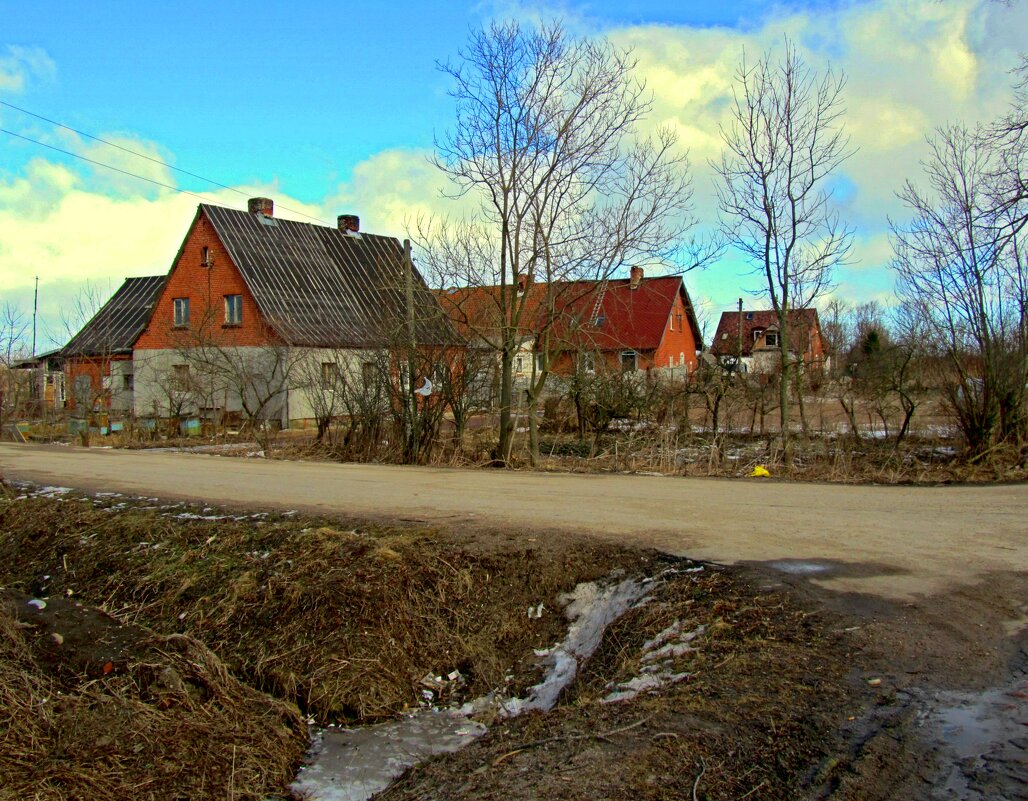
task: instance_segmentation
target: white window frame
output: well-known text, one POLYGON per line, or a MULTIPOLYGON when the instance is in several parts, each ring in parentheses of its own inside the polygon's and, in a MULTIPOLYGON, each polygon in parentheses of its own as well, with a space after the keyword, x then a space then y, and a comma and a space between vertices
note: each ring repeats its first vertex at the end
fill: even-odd
POLYGON ((224 295, 225 311, 225 325, 232 326, 237 326, 242 324, 243 320, 243 306, 241 294, 224 295))
POLYGON ((620 359, 621 368, 622 372, 633 372, 638 370, 638 355, 636 351, 632 350, 626 350, 621 352, 620 359), (626 367, 626 359, 631 358, 631 367, 626 367))
POLYGON ((186 297, 173 298, 173 326, 183 328, 188 327, 190 323, 190 299, 186 297))

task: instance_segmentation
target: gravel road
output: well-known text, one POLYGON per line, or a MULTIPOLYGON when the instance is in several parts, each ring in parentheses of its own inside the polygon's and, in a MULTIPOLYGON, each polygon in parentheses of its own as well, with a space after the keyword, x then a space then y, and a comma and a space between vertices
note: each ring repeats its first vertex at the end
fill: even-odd
POLYGON ((0 476, 95 491, 114 491, 250 508, 295 509, 330 515, 414 519, 450 527, 473 526, 522 531, 562 530, 594 535, 701 559, 723 562, 773 562, 791 572, 804 573, 826 588, 874 594, 896 600, 934 594, 980 581, 991 573, 1028 571, 1028 485, 921 487, 875 487, 751 480, 692 479, 630 475, 553 474, 282 461, 177 453, 0 444, 0 476))

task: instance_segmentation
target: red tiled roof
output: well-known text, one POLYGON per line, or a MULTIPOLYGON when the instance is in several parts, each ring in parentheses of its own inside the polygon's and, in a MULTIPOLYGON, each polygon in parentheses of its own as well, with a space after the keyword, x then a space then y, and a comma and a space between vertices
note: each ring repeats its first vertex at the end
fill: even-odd
MULTIPOLYGON (((681 276, 643 278, 636 290, 631 288, 629 279, 563 282, 555 289, 557 312, 553 332, 557 340, 576 347, 587 345, 598 350, 622 350, 650 351, 659 348, 676 296, 681 292, 695 340, 700 343, 700 333, 693 309, 681 276)), ((458 329, 466 336, 489 334, 498 319, 499 287, 474 287, 439 292, 441 305, 458 329)), ((526 307, 522 315, 524 334, 528 334, 534 327, 526 322, 541 320, 541 309, 546 300, 546 285, 540 283, 530 285, 525 298, 526 307)))
MULTIPOLYGON (((736 310, 722 313, 711 347, 711 352, 716 355, 734 356, 738 349, 739 314, 736 310)), ((789 310, 788 317, 790 327, 789 338, 794 343, 793 352, 802 352, 806 350, 810 330, 819 330, 819 322, 816 309, 806 308, 789 310)), ((778 329, 778 316, 774 310, 743 310, 742 315, 743 321, 742 356, 751 355, 754 343, 754 330, 778 329)))

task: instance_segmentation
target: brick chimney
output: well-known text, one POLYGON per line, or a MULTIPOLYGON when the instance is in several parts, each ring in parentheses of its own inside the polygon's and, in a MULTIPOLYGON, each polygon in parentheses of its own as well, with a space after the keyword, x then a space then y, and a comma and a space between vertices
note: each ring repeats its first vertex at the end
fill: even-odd
POLYGON ((643 268, 635 266, 630 268, 630 282, 629 287, 633 290, 638 289, 643 279, 644 275, 643 268))
POLYGON ((271 198, 257 197, 248 200, 248 212, 252 214, 261 214, 267 217, 273 217, 274 213, 274 202, 271 198))
POLYGON ((524 294, 527 290, 529 282, 529 276, 526 274, 521 274, 517 276, 517 288, 518 294, 524 294))
POLYGON ((351 214, 342 214, 337 217, 337 226, 340 231, 350 231, 356 233, 360 231, 360 223, 359 216, 351 214))

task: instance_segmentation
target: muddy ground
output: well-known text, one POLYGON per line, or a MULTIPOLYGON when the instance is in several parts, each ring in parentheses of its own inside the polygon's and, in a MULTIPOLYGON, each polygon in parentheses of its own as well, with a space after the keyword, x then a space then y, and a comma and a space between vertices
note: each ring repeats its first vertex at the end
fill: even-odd
POLYGON ((824 588, 855 568, 844 562, 781 560, 727 568, 552 532, 484 528, 461 530, 231 511, 110 495, 80 499, 67 492, 38 493, 16 488, 0 501, 0 586, 5 587, 5 644, 12 656, 0 696, 0 798, 82 798, 263 798, 288 792, 288 776, 302 760, 303 738, 286 735, 298 717, 350 726, 381 720, 425 704, 452 704, 493 691, 515 695, 539 678, 535 651, 559 640, 566 625, 557 598, 580 582, 627 575, 654 578, 651 600, 617 620, 553 711, 506 720, 482 712, 491 731, 464 750, 410 770, 383 798, 696 799, 1013 799, 1025 797, 1028 581, 1023 573, 996 571, 985 580, 941 594, 898 600, 824 588), (668 656, 665 668, 677 681, 627 700, 604 702, 646 672, 653 641, 675 627, 697 635, 668 656), (42 713, 38 694, 62 698, 63 713, 84 722, 73 729, 42 713), (456 671, 461 679, 435 687, 426 701, 424 677, 456 671), (258 775, 239 761, 244 752, 279 768, 258 775), (141 716, 168 739, 142 734, 128 723, 141 716), (536 619, 526 613, 542 602, 547 611, 536 619), (89 717, 99 707, 119 714, 89 717), (72 774, 85 783, 68 792, 72 774))

